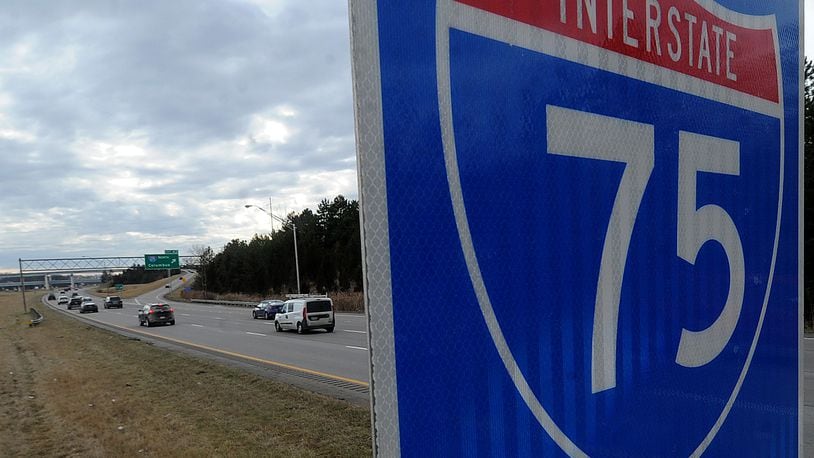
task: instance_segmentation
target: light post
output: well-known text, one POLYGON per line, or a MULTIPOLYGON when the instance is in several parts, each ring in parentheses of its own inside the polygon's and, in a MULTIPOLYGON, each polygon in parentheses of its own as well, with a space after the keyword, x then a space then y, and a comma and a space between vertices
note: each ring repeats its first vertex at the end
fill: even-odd
MULTIPOLYGON (((292 220, 291 223, 293 231, 294 245, 295 263, 295 267, 297 286, 297 293, 300 294, 300 281, 298 257, 297 236, 297 232, 296 225, 292 220)), ((285 224, 286 221, 279 217, 275 215, 271 212, 271 199, 269 199, 270 206, 268 211, 260 206, 249 204, 244 205, 245 208, 255 208, 267 214, 270 218, 272 222, 272 234, 273 232, 273 221, 276 220, 280 222, 281 224, 285 224)))

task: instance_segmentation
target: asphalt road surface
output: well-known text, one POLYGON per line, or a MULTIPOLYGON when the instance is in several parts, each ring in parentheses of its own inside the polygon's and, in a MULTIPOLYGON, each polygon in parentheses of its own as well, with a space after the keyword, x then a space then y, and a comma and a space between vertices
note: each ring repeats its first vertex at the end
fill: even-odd
MULTIPOLYGON (((367 339, 364 314, 336 314, 336 327, 333 334, 318 329, 302 336, 292 332, 275 332, 272 321, 251 319, 251 309, 212 305, 182 303, 164 300, 161 296, 170 290, 163 288, 132 299, 125 300, 123 309, 103 309, 103 297, 94 296, 101 312, 81 315, 85 318, 132 333, 154 337, 194 348, 213 351, 231 359, 241 359, 335 380, 350 386, 367 387, 369 377, 367 339), (175 309, 176 326, 139 327, 137 312, 140 306, 152 302, 167 302, 175 309)), ((806 337, 804 341, 804 396, 803 419, 804 425, 803 444, 804 456, 814 457, 814 337, 806 337)), ((77 315, 78 310, 68 312, 77 315)), ((54 300, 49 304, 56 307, 54 300)))
MULTIPOLYGON (((253 320, 251 308, 175 302, 161 298, 170 289, 162 288, 132 299, 125 299, 123 309, 103 309, 103 297, 95 296, 88 291, 81 291, 81 295, 94 297, 100 312, 83 314, 84 318, 132 333, 160 338, 170 342, 211 352, 215 351, 226 357, 237 358, 326 378, 361 387, 367 387, 369 375, 369 365, 365 316, 361 314, 337 313, 335 330, 332 334, 322 330, 315 330, 302 335, 292 331, 276 332, 272 320, 253 320), (140 326, 137 314, 140 306, 154 302, 168 303, 174 308, 176 324, 152 327, 140 326)), ((77 309, 67 313, 79 314, 77 309)), ((50 305, 56 307, 55 301, 50 301, 50 305)))

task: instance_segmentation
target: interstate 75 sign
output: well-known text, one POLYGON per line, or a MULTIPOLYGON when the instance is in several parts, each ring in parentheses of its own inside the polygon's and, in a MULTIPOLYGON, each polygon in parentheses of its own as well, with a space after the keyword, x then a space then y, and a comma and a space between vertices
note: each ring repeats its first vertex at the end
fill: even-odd
POLYGON ((800 306, 801 257, 799 1, 683 0, 479 0, 397 1, 352 0, 351 13, 375 444, 379 456, 790 456, 801 452, 800 306))

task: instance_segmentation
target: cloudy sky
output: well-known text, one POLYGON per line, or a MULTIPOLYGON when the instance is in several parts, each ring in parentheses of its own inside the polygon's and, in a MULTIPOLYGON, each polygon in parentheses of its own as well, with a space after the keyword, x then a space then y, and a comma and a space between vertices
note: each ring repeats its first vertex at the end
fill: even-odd
POLYGON ((0 21, 0 271, 17 269, 17 258, 100 256, 135 256, 174 248, 187 255, 193 245, 209 245, 217 250, 233 238, 249 239, 254 233, 269 231, 269 219, 260 210, 243 208, 248 202, 266 207, 271 196, 275 214, 315 207, 321 199, 339 194, 357 199, 347 2, 335 0, 171 0, 108 1, 4 0, 0 21))
MULTIPOLYGON (((4 0, 0 17, 0 271, 16 270, 18 259, 91 256, 135 256, 174 248, 187 255, 193 245, 208 245, 217 250, 234 237, 244 239, 269 229, 269 219, 261 211, 243 208, 249 202, 267 207, 271 196, 275 214, 315 207, 321 199, 339 194, 357 199, 347 7, 346 0, 142 0, 136 1, 4 0)), ((806 49, 814 50, 814 31, 806 31, 806 49)), ((807 18, 814 18, 814 0, 805 0, 807 18)))

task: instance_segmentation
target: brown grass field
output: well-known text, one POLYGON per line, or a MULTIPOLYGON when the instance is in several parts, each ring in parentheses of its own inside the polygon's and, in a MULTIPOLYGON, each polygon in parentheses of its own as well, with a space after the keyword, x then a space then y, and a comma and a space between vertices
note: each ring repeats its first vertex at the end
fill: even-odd
POLYGON ((135 284, 123 285, 123 290, 117 291, 115 287, 103 288, 98 288, 93 291, 101 295, 116 295, 122 298, 133 298, 162 287, 165 284, 172 280, 175 280, 182 275, 176 275, 169 278, 161 279, 151 283, 141 284, 135 284))
POLYGON ((41 305, 37 296, 28 296, 29 302, 45 315, 45 321, 37 327, 28 327, 30 315, 24 313, 20 294, 0 293, 0 455, 11 457, 50 456, 70 457, 169 456, 173 457, 248 456, 297 457, 302 456, 359 457, 371 455, 370 415, 367 409, 301 390, 236 369, 160 348, 84 324, 41 305))

